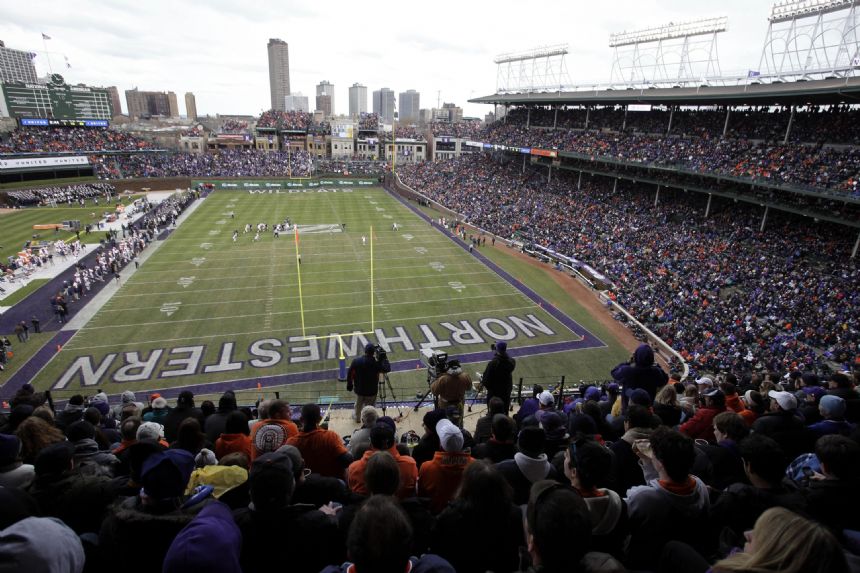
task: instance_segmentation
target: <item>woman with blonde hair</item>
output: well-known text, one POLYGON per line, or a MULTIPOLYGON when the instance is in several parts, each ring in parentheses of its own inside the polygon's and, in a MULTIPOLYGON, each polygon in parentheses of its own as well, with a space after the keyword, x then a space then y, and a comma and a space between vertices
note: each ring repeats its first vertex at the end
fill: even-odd
POLYGON ((769 572, 792 573, 848 573, 849 569, 841 547, 834 535, 822 525, 806 519, 784 508, 777 507, 766 510, 758 519, 753 529, 745 533, 747 541, 743 552, 734 554, 714 564, 712 568, 713 573, 762 573, 769 572))
POLYGON ((664 425, 674 428, 680 423, 682 412, 678 397, 678 393, 674 385, 667 384, 658 392, 655 399, 653 408, 654 414, 658 416, 664 425))

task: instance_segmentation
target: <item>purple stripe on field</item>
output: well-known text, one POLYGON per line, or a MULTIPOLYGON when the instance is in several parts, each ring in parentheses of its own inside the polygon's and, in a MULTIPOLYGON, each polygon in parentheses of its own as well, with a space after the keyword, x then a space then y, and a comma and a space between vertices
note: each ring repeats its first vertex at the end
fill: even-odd
MULTIPOLYGON (((57 346, 65 345, 77 331, 75 330, 66 330, 59 332, 38 351, 14 374, 0 388, 0 399, 7 400, 14 396, 15 392, 25 383, 30 382, 38 373, 51 359, 57 353, 57 346)), ((18 345, 23 344, 27 343, 18 343, 18 345)))

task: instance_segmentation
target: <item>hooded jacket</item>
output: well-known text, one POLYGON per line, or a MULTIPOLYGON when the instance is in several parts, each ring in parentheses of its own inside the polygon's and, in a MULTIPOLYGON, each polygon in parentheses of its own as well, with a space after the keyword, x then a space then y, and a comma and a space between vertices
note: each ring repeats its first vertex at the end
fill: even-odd
POLYGON ((242 433, 236 434, 222 434, 215 443, 215 455, 219 460, 231 453, 245 453, 250 461, 252 458, 252 445, 249 436, 242 433))
POLYGON ((0 531, 0 573, 27 572, 52 573, 80 573, 84 569, 85 556, 81 541, 73 531, 59 520, 52 518, 28 517, 0 531))
POLYGON ((108 451, 100 451, 98 445, 93 439, 86 438, 74 442, 74 461, 75 467, 82 475, 88 475, 113 477, 115 471, 119 463, 118 458, 108 451))
POLYGON ((623 497, 630 488, 639 485, 644 485, 645 481, 638 457, 632 450, 633 442, 638 439, 649 439, 652 430, 648 428, 631 428, 620 437, 622 438, 612 443, 609 449, 613 452, 613 470, 611 475, 614 476, 614 482, 611 486, 614 491, 623 497))
POLYGON ((635 351, 633 357, 633 364, 627 363, 621 363, 611 371, 612 378, 623 386, 622 403, 623 408, 626 412, 629 396, 632 391, 639 388, 646 390, 653 401, 659 389, 668 383, 668 376, 659 365, 655 364, 654 353, 650 345, 642 344, 635 351))
POLYGON ((493 397, 500 397, 506 404, 510 404, 513 381, 512 375, 516 365, 516 360, 508 355, 507 352, 496 352, 492 360, 488 363, 482 378, 482 383, 487 391, 487 403, 493 397))
POLYGON ((608 489, 598 489, 604 495, 592 497, 584 497, 591 518, 592 530, 591 548, 595 551, 604 552, 616 555, 620 554, 623 544, 628 532, 628 519, 626 502, 615 492, 608 489))

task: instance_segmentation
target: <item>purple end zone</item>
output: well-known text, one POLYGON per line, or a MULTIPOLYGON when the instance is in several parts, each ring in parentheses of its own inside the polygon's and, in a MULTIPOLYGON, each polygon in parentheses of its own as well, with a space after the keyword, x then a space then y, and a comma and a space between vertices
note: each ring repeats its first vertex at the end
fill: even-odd
MULTIPOLYGON (((605 343, 475 249, 471 254, 582 339, 581 340, 549 343, 510 349, 509 354, 515 357, 521 357, 593 348, 606 347, 605 343)), ((333 369, 239 379, 226 381, 142 390, 136 390, 144 393, 156 391, 167 398, 175 398, 182 390, 192 390, 197 394, 219 393, 229 389, 238 390, 256 389, 258 384, 262 387, 269 387, 316 381, 332 381, 337 379, 337 370, 333 369)), ((39 372, 52 357, 58 344, 63 344, 71 338, 75 331, 62 331, 43 348, 0 389, 0 397, 8 399, 20 385, 29 380, 39 372)), ((467 252, 469 248, 451 233, 435 224, 432 219, 398 195, 388 193, 433 227, 467 252)), ((489 361, 494 356, 490 350, 459 355, 463 364, 489 361)), ((410 359, 392 363, 392 372, 401 372, 415 369, 419 361, 410 359)))

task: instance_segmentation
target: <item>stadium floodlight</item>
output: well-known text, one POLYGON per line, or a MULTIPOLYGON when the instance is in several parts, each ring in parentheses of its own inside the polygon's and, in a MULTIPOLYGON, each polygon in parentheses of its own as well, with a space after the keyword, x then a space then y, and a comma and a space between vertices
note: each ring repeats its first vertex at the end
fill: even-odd
POLYGON ((623 32, 610 34, 609 46, 614 47, 653 42, 665 40, 712 34, 727 31, 727 16, 719 17, 698 19, 679 23, 674 23, 627 32, 623 32))
POLYGON ((567 55, 569 53, 566 44, 557 44, 559 45, 544 46, 522 52, 509 53, 501 54, 494 59, 494 63, 499 64, 516 62, 550 57, 567 55))
POLYGON ((771 23, 775 23, 787 21, 797 18, 801 18, 838 11, 852 6, 856 0, 784 0, 773 5, 770 17, 768 19, 771 23))

